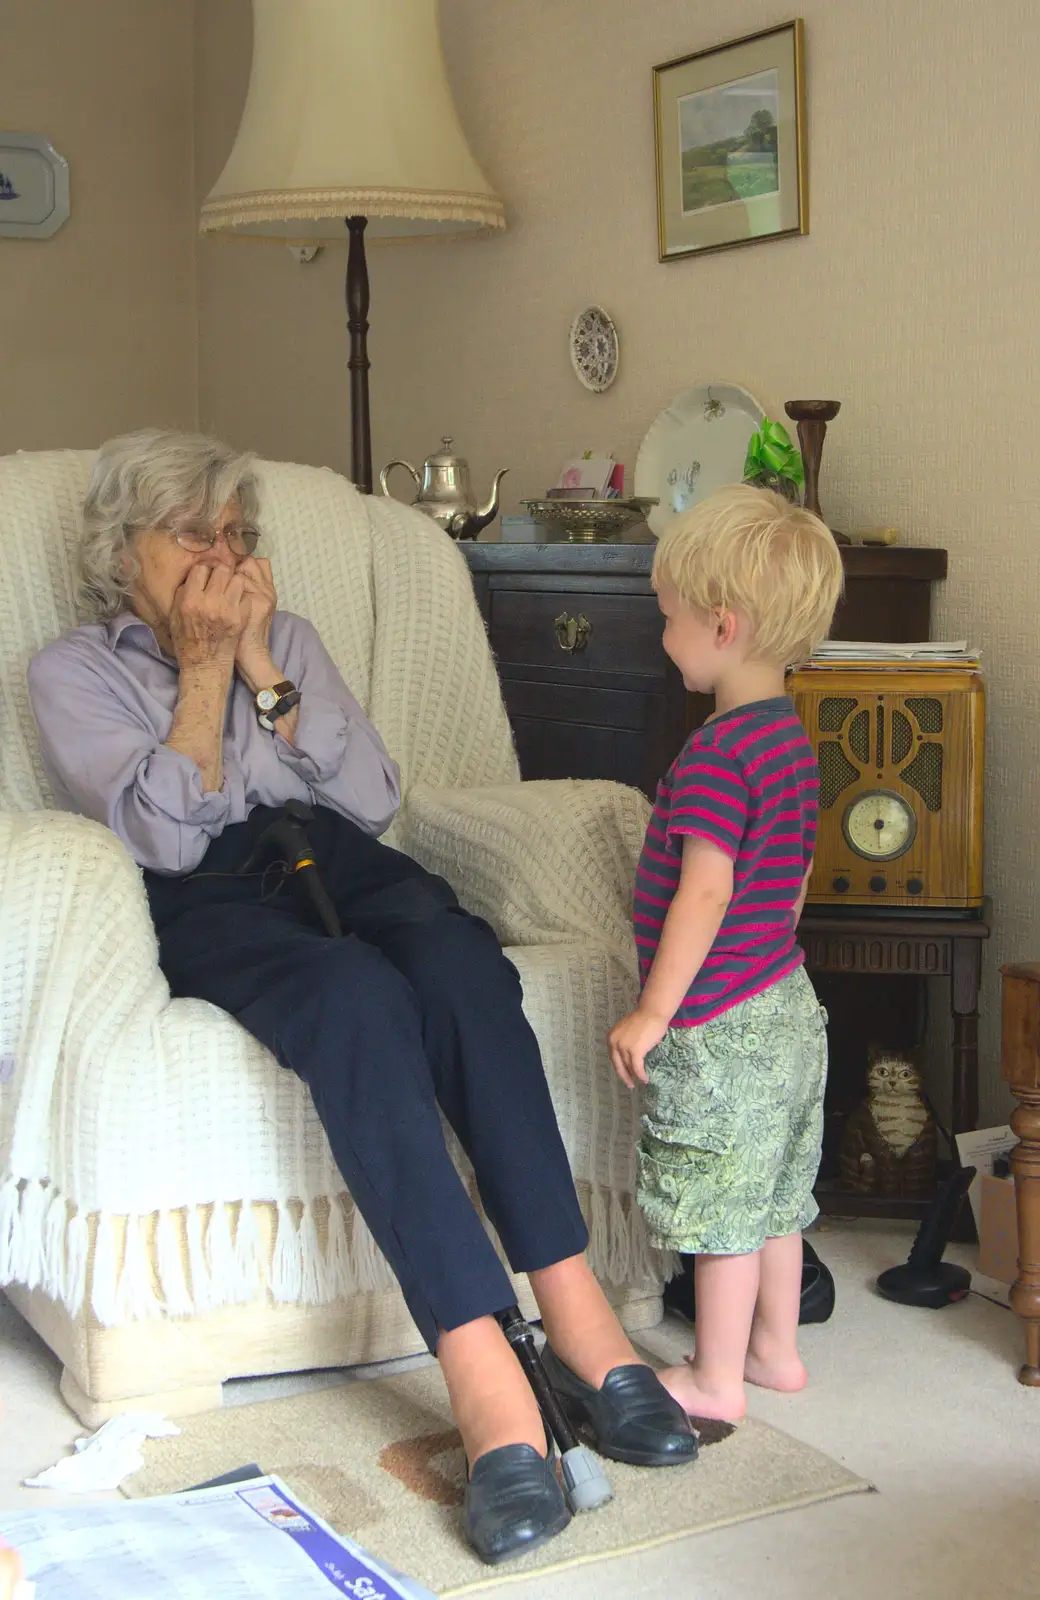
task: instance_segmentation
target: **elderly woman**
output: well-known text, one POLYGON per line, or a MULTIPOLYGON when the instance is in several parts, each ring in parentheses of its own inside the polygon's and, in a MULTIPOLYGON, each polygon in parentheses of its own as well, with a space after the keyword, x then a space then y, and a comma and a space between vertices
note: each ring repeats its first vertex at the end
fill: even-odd
POLYGON ((345 1184, 397 1277, 419 1330, 441 1364, 469 1463, 465 1526, 483 1559, 499 1560, 554 1536, 569 1520, 533 1396, 495 1318, 515 1296, 445 1148, 438 1104, 461 1140, 513 1269, 528 1273, 551 1347, 549 1368, 566 1403, 608 1457, 653 1466, 689 1461, 697 1447, 686 1417, 635 1353, 583 1258, 587 1237, 518 980, 488 926, 462 909, 447 884, 378 840, 399 804, 399 772, 308 621, 279 609, 270 563, 258 555, 257 494, 250 458, 203 437, 147 431, 110 441, 98 455, 83 514, 82 599, 96 620, 46 647, 32 662, 28 678, 47 768, 59 804, 110 826, 142 867, 171 992, 204 998, 231 1013, 307 1084, 345 1184), (261 867, 243 872, 263 831, 290 799, 315 807, 309 837, 346 937, 330 940, 292 891, 273 894, 261 867))

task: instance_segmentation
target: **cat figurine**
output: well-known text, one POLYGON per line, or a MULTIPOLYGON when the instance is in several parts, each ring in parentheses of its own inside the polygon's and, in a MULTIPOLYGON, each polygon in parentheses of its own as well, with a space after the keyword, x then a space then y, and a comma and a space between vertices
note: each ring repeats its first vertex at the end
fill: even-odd
POLYGON ((920 1200, 933 1198, 936 1180, 937 1146, 936 1126, 925 1100, 921 1073, 911 1059, 873 1045, 868 1049, 867 1098, 847 1117, 837 1162, 842 1189, 853 1193, 920 1200))

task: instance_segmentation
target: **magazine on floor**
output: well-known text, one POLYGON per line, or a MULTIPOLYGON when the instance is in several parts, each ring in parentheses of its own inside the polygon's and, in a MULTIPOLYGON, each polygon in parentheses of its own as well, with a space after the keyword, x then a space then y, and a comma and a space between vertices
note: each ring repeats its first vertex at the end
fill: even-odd
POLYGON ((273 1475, 169 1496, 120 1503, 98 1502, 0 1513, 0 1534, 21 1553, 38 1600, 83 1600, 83 1595, 104 1594, 107 1600, 250 1600, 329 1600, 336 1594, 355 1600, 436 1600, 429 1590, 382 1564, 349 1539, 337 1534, 273 1475))

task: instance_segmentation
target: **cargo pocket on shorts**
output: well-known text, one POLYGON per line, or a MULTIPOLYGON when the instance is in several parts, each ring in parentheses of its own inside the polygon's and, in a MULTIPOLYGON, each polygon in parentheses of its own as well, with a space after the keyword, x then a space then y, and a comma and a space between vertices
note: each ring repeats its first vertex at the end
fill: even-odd
POLYGON ((695 1249, 694 1241, 702 1236, 714 1208, 714 1193, 726 1159, 723 1151, 704 1148, 714 1140, 702 1136, 695 1145, 662 1138, 644 1129, 638 1150, 637 1200, 653 1241, 661 1248, 682 1251, 695 1249))
POLYGON ((676 1120, 662 1121, 650 1114, 644 1115, 638 1151, 637 1198, 652 1236, 665 1248, 685 1249, 690 1239, 700 1236, 714 1203, 712 1197, 734 1146, 736 1131, 734 1114, 709 1082, 698 1076, 691 1076, 680 1095, 663 1097, 653 1109, 671 1114, 676 1120))
POLYGON ((691 1193, 697 1174, 697 1167, 718 1157, 712 1157, 689 1146, 661 1140, 644 1129, 638 1149, 638 1169, 636 1197, 652 1238, 659 1246, 672 1249, 681 1248, 682 1238, 688 1230, 691 1193))

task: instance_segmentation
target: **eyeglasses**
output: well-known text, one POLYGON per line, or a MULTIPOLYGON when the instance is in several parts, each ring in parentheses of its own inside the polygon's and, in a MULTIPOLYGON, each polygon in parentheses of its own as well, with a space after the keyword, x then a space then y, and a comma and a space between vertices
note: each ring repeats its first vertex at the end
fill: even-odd
POLYGON ((218 531, 204 523, 185 523, 166 529, 182 548, 192 553, 202 553, 213 548, 219 538, 223 538, 232 554, 240 558, 252 555, 260 539, 260 530, 250 525, 230 525, 218 531))

